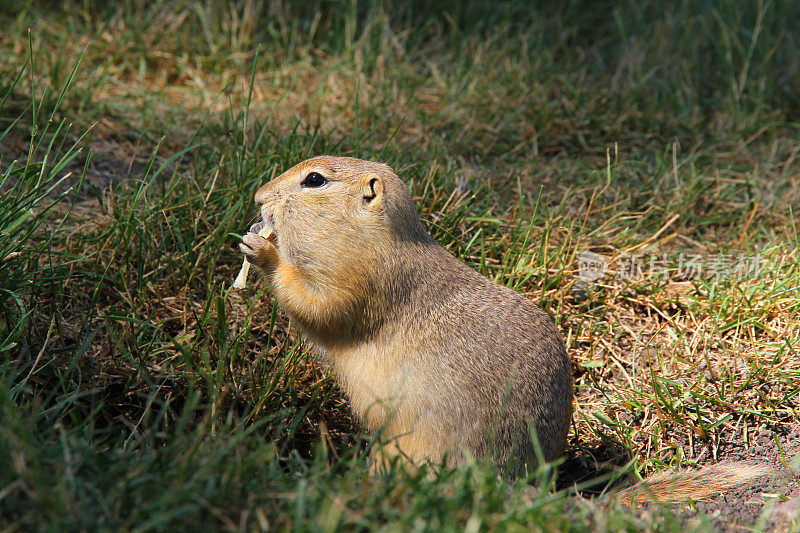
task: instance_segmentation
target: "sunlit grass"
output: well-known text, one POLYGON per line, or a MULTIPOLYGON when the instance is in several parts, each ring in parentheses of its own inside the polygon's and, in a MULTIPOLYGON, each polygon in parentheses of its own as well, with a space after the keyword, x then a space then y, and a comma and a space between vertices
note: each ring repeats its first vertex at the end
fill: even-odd
POLYGON ((138 529, 212 526, 227 529, 471 529, 680 530, 709 527, 702 516, 685 523, 663 510, 632 510, 578 498, 576 488, 555 484, 550 467, 514 483, 499 479, 489 466, 410 472, 397 465, 384 476, 370 476, 366 456, 372 444, 349 413, 346 400, 257 280, 246 291, 229 291, 241 260, 234 244, 256 216, 252 195, 260 185, 304 158, 326 152, 390 162, 409 185, 427 228, 445 248, 481 273, 534 299, 554 318, 567 343, 576 381, 576 408, 569 457, 582 468, 578 480, 603 491, 611 475, 633 477, 696 461, 696 449, 713 445, 725 426, 745 432, 769 423, 798 423, 800 282, 796 213, 800 205, 797 112, 797 12, 789 5, 675 4, 670 8, 622 2, 603 12, 582 4, 533 12, 518 4, 375 6, 353 3, 340 10, 324 4, 180 3, 107 8, 91 5, 1 11, 8 31, 0 35, 0 303, 0 461, 0 521, 25 529, 72 527, 138 529), (623 262, 633 255, 676 258, 696 253, 707 263, 721 254, 759 256, 762 268, 744 281, 724 277, 622 279, 623 262), (590 284, 579 283, 578 258, 586 250, 608 259, 608 275, 590 284))

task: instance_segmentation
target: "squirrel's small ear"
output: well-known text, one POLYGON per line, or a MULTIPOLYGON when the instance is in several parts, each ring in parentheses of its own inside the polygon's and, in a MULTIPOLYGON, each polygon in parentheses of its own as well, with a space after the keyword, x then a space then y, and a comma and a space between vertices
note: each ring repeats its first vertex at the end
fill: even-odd
POLYGON ((362 204, 364 207, 371 208, 382 204, 384 193, 384 182, 379 178, 375 177, 371 177, 362 183, 361 195, 362 197, 362 204))

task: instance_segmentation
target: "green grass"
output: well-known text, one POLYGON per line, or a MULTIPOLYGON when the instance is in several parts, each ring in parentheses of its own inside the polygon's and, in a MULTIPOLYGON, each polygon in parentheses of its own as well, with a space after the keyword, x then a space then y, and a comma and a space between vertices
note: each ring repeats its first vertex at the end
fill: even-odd
POLYGON ((252 194, 261 184, 309 155, 332 153, 386 161, 408 182, 428 230, 450 251, 478 271, 531 297, 552 315, 568 344, 576 381, 576 409, 569 461, 596 493, 610 481, 600 471, 631 478, 695 461, 691 441, 714 446, 726 425, 746 432, 767 424, 798 423, 800 280, 798 249, 800 95, 800 7, 785 2, 569 2, 565 7, 517 2, 468 2, 458 8, 430 0, 405 4, 302 2, 261 7, 255 2, 160 2, 124 5, 11 3, 0 7, 0 344, 0 511, 0 523, 10 530, 218 528, 314 530, 677 530, 710 528, 709 518, 676 519, 668 510, 608 506, 556 481, 549 467, 511 484, 486 465, 369 475, 366 450, 381 438, 363 435, 332 379, 318 368, 298 335, 258 281, 244 293, 228 291, 241 261, 235 242, 255 216, 252 194), (741 281, 707 274, 692 282, 648 276, 635 283, 612 277, 630 253, 680 255, 760 254, 759 275, 741 281), (586 298, 577 297, 578 256, 588 249, 612 259, 607 277, 586 287, 586 298))

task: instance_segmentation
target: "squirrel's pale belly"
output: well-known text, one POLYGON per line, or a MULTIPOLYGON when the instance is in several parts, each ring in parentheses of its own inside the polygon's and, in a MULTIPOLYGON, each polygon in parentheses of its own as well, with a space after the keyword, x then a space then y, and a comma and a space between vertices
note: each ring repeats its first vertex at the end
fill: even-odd
POLYGON ((384 436, 388 438, 407 455, 415 460, 437 457, 463 443, 464 435, 475 429, 467 422, 458 430, 454 430, 442 416, 441 402, 451 403, 456 396, 446 390, 447 376, 441 375, 432 380, 431 368, 422 368, 420 354, 412 339, 406 337, 379 344, 372 343, 345 350, 325 350, 328 360, 337 376, 338 381, 347 392, 353 409, 372 431, 385 430, 384 436), (439 381, 438 386, 431 381, 439 381))
POLYGON ((353 409, 373 432, 382 428, 386 431, 384 437, 391 439, 392 444, 414 460, 422 460, 432 457, 439 457, 457 444, 460 436, 445 430, 441 418, 431 406, 442 398, 435 398, 441 392, 431 388, 430 379, 425 379, 424 371, 414 364, 415 359, 406 345, 399 354, 394 347, 404 345, 397 342, 391 346, 377 346, 373 344, 347 350, 325 350, 339 381, 348 394, 353 409))
POLYGON ((407 411, 413 409, 415 382, 413 372, 407 363, 387 350, 380 348, 374 344, 347 349, 326 350, 331 365, 349 396, 354 409, 372 429, 397 421, 397 417, 407 418, 407 411))

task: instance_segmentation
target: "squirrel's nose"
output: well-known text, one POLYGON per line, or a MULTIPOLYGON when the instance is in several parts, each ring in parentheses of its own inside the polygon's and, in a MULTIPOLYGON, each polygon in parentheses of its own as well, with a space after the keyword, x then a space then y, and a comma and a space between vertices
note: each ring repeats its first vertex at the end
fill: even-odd
POLYGON ((268 191, 269 184, 266 184, 258 189, 255 194, 254 199, 255 203, 259 205, 266 203, 269 193, 269 189, 268 191))

